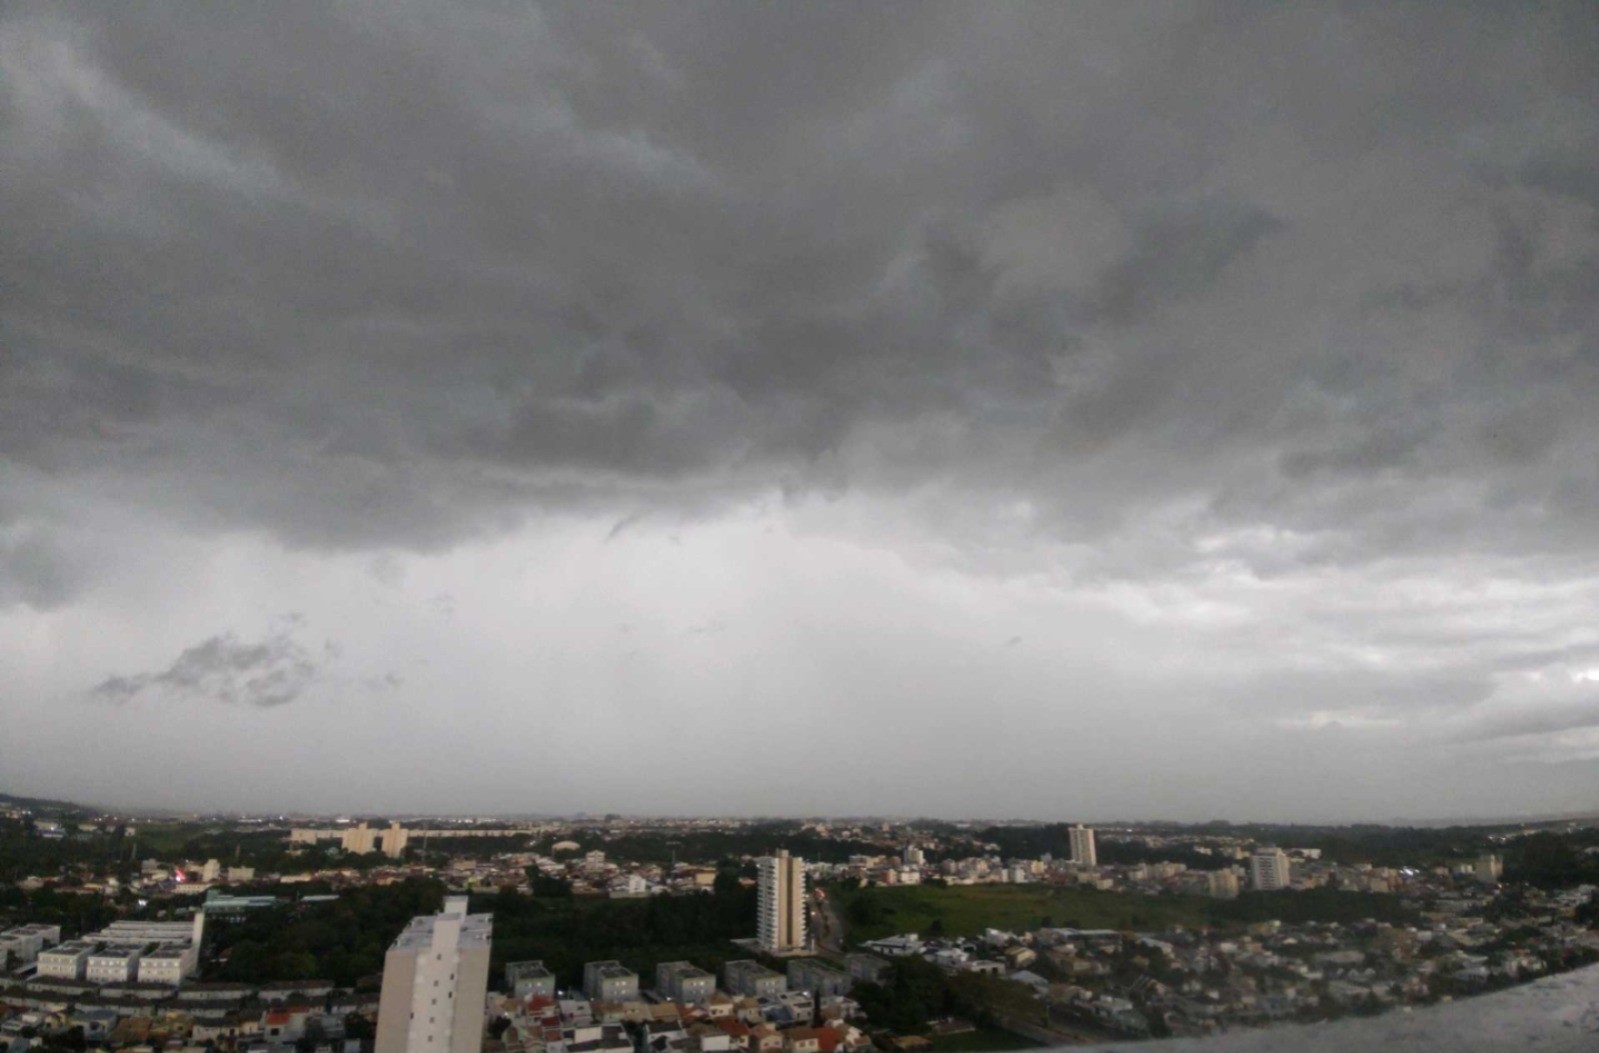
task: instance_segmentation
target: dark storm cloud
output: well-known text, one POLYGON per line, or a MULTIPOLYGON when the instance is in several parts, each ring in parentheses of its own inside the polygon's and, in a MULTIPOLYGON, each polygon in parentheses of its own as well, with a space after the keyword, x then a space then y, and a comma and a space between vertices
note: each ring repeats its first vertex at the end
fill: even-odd
MULTIPOLYGON (((1027 499, 1046 533, 1094 542, 1174 500, 1193 508, 1192 532, 1264 523, 1319 535, 1295 560, 1357 562, 1417 549, 1549 551, 1592 559, 1599 498, 1599 165, 1599 15, 1590 4, 1292 8, 1223 4, 456 8, 299 4, 246 9, 153 4, 8 8, 0 18, 1 223, 8 235, 0 277, 0 458, 63 506, 81 489, 204 530, 262 528, 295 545, 445 547, 550 508, 603 511, 623 530, 642 507, 704 507, 756 492, 941 487, 948 502, 1027 499)), ((81 586, 28 509, 0 503, 0 600, 50 605, 81 586)), ((1133 560, 1116 573, 1163 572, 1133 560)))
MULTIPOLYGON (((254 643, 242 641, 231 634, 216 635, 184 650, 170 666, 158 672, 109 677, 89 690, 90 700, 116 705, 142 700, 188 699, 262 708, 277 707, 297 700, 316 680, 324 664, 284 630, 254 643)), ((399 685, 392 673, 374 685, 381 688, 399 685)))

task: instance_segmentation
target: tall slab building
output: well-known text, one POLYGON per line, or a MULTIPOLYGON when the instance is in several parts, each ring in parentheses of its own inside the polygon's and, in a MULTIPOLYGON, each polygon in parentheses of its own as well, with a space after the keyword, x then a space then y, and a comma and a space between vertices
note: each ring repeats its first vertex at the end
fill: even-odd
POLYGON ((1097 867, 1097 854, 1094 830, 1079 823, 1069 830, 1069 839, 1072 862, 1080 866, 1097 867))
POLYGON ((809 946, 805 908, 806 874, 804 860, 798 857, 791 857, 786 850, 779 850, 776 855, 758 859, 758 941, 762 950, 777 955, 789 954, 808 950, 809 946))
POLYGON ((448 897, 440 914, 414 918, 386 954, 374 1053, 479 1053, 482 1043, 492 932, 492 914, 467 914, 467 897, 448 897))

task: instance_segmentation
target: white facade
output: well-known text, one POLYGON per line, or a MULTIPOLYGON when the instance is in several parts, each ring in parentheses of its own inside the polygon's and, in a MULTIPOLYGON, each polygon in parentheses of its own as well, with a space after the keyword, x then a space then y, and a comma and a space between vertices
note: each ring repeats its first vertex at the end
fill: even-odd
POLYGON ((12 964, 34 962, 43 948, 59 944, 61 935, 59 926, 36 924, 15 927, 0 933, 0 949, 7 952, 12 964))
POLYGON ((197 969, 198 959, 197 947, 190 945, 164 947, 144 955, 138 961, 138 980, 143 983, 158 983, 178 986, 197 969))
POLYGON ((140 959, 140 951, 133 948, 108 948, 91 954, 87 959, 84 977, 88 982, 101 984, 130 982, 136 978, 140 959))
POLYGON ((1500 880, 1503 870, 1501 857, 1495 854, 1485 854, 1478 857, 1473 868, 1476 879, 1484 883, 1492 884, 1500 880))
POLYGON ((1078 822, 1069 832, 1069 840, 1071 852, 1071 861, 1077 865, 1087 867, 1097 867, 1097 854, 1094 830, 1078 822))
POLYGON ((387 952, 380 1001, 375 1053, 478 1053, 481 1047, 492 932, 492 914, 467 915, 467 897, 447 897, 441 914, 415 918, 387 952))
POLYGON ((40 952, 37 957, 37 976, 61 979, 80 980, 84 978, 88 959, 94 952, 94 945, 81 941, 72 941, 40 952))
POLYGON ((1207 876, 1208 892, 1211 897, 1227 899, 1235 898, 1239 895, 1240 889, 1238 875, 1230 869, 1211 871, 1207 876))
POLYGON ((779 850, 774 856, 757 859, 759 880, 758 897, 758 941, 762 950, 774 954, 785 954, 807 950, 809 945, 805 907, 806 875, 804 859, 791 857, 786 850, 779 850))
POLYGON ((1250 873, 1251 887, 1257 891, 1272 891, 1290 888, 1291 879, 1291 869, 1289 857, 1282 849, 1274 847, 1261 847, 1252 854, 1250 862, 1250 873))

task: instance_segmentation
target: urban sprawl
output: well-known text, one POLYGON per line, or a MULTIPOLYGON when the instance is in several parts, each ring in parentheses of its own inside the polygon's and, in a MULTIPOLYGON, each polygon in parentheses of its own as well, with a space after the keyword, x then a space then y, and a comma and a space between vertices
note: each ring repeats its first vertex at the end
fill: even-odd
POLYGON ((1352 849, 1335 829, 1297 843, 1247 827, 831 821, 577 819, 518 822, 200 818, 148 820, 16 807, 0 810, 8 886, 0 907, 0 1053, 104 1048, 236 1053, 807 1053, 1015 1048, 1131 1037, 1202 1035, 1458 998, 1599 961, 1592 874, 1599 848, 1586 822, 1415 835, 1414 861, 1351 861, 1406 850, 1403 836, 1364 831, 1352 849), (336 924, 341 935, 333 947, 316 934, 336 924), (579 960, 590 946, 608 955, 579 960))

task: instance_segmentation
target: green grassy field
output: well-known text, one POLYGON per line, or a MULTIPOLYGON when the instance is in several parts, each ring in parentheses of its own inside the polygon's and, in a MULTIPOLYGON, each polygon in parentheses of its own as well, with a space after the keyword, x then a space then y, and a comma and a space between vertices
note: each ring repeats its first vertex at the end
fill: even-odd
POLYGON ((856 890, 843 893, 843 911, 850 942, 855 943, 902 932, 917 932, 925 936, 936 933, 934 922, 941 922, 942 934, 949 936, 979 935, 984 929, 1029 930, 1046 923, 1057 926, 1150 931, 1174 926, 1199 927, 1209 923, 1209 900, 1192 896, 1142 896, 1046 885, 977 885, 944 887, 926 886, 856 890))
POLYGON ((1040 1048, 1041 1044, 1016 1033, 996 1028, 979 1028, 974 1031, 933 1038, 931 1042, 931 1053, 1005 1053, 1009 1051, 1040 1048))

